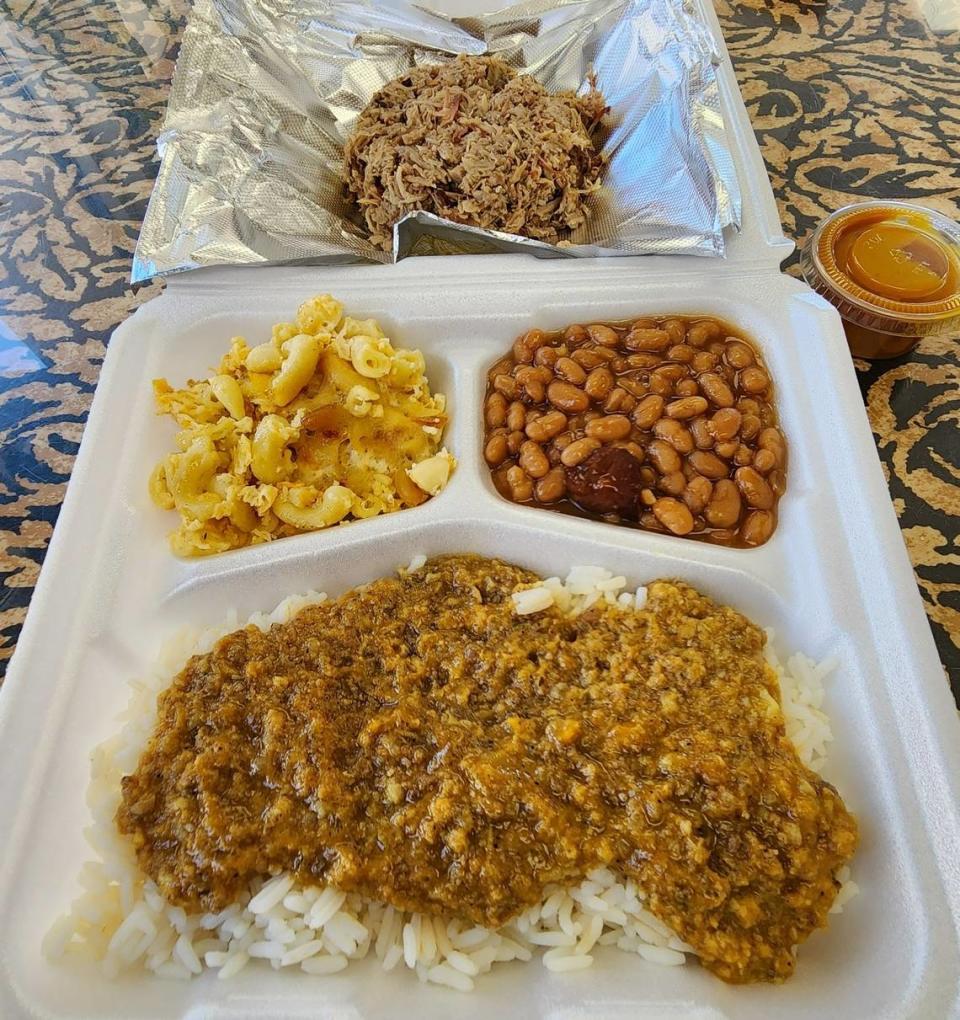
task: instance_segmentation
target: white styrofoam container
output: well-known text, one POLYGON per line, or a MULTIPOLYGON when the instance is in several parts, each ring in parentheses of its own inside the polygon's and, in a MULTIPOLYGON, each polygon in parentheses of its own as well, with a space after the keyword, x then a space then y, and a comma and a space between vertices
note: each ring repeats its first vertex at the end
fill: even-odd
POLYGON ((520 255, 408 260, 396 266, 206 271, 171 280, 165 294, 142 308, 113 337, 68 493, 0 701, 0 809, 5 825, 0 881, 0 1017, 310 1017, 344 1020, 422 1016, 588 1018, 934 1018, 960 1016, 960 815, 960 730, 897 525, 837 315, 807 288, 777 271, 789 250, 727 61, 723 81, 744 192, 744 231, 731 242, 729 259, 653 258, 544 263, 520 255), (184 623, 218 624, 231 605, 243 614, 272 607, 286 595, 315 587, 335 594, 393 570, 415 555, 455 551, 501 556, 547 574, 584 561, 613 567, 634 585, 659 576, 679 576, 778 631, 779 648, 840 660, 826 703, 837 736, 827 772, 861 822, 862 845, 852 867, 862 893, 802 948, 797 973, 785 986, 728 987, 698 967, 661 968, 610 948, 598 953, 594 968, 574 974, 552 975, 539 964, 506 966, 479 980, 473 996, 421 985, 408 971, 385 974, 369 959, 338 976, 321 978, 251 966, 229 983, 209 974, 185 984, 137 974, 109 983, 90 967, 46 964, 39 954, 43 933, 76 893, 77 868, 91 855, 81 836, 90 749, 115 731, 128 679, 144 672, 162 640, 184 623), (481 414, 485 369, 524 328, 669 312, 715 314, 737 323, 760 344, 774 377, 792 461, 779 526, 771 542, 757 550, 727 549, 511 505, 496 494, 483 461, 481 414), (153 414, 150 380, 200 377, 218 360, 230 335, 262 336, 307 296, 334 292, 353 314, 377 317, 397 343, 422 348, 433 385, 448 394, 452 416, 446 441, 460 464, 446 491, 418 509, 202 560, 177 561, 164 542, 174 518, 150 505, 145 484, 150 467, 169 446, 174 427, 153 414))

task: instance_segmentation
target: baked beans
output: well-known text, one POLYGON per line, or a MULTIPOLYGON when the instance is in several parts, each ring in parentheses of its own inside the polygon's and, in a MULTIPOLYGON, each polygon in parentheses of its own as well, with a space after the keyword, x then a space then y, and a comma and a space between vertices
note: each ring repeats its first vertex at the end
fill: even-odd
POLYGON ((786 487, 787 448, 773 401, 773 383, 759 351, 730 325, 711 317, 645 317, 626 323, 585 323, 554 332, 532 329, 517 338, 510 353, 490 368, 484 411, 486 430, 483 453, 498 490, 509 499, 623 524, 732 545, 755 546, 767 541, 775 528, 777 503, 786 487))

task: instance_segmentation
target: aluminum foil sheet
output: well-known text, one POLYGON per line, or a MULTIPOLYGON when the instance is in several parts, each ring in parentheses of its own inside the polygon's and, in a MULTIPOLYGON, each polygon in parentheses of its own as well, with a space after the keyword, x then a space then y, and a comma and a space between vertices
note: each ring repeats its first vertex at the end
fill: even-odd
POLYGON ((724 227, 739 224, 740 196, 721 110, 711 38, 683 0, 534 0, 474 18, 450 18, 400 0, 197 0, 185 33, 159 146, 160 168, 134 258, 132 280, 217 264, 391 262, 408 255, 524 250, 536 255, 576 257, 665 253, 724 254, 724 227), (600 189, 589 198, 589 219, 563 246, 459 225, 427 213, 410 213, 395 226, 392 253, 375 248, 341 180, 342 150, 362 109, 385 84, 414 66, 451 60, 458 53, 495 54, 517 70, 537 77, 549 90, 585 90, 591 70, 611 109, 602 135, 607 164, 600 189))

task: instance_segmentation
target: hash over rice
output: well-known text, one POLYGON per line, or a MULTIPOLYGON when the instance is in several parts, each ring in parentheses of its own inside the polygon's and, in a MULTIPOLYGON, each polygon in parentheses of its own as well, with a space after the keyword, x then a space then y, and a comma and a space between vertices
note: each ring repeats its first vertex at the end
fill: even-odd
MULTIPOLYGON (((220 628, 183 633, 165 648, 149 680, 134 682, 120 733, 93 751, 88 803, 94 821, 84 832, 98 859, 84 864, 78 877, 83 892, 45 937, 43 951, 49 959, 77 953, 98 960, 105 976, 112 978, 129 969, 144 968, 164 978, 186 979, 212 968, 222 980, 234 976, 253 960, 269 961, 274 970, 294 966, 311 975, 333 974, 372 952, 385 971, 403 965, 425 981, 464 991, 473 990, 475 978, 503 961, 528 961, 541 950, 544 966, 555 973, 589 968, 598 946, 614 946, 660 965, 681 965, 693 951, 645 908, 643 895, 634 881, 599 867, 575 887, 547 886, 542 900, 496 931, 445 918, 407 912, 331 887, 302 887, 287 873, 255 880, 238 900, 217 914, 189 914, 166 903, 154 884, 139 873, 132 847, 117 832, 115 821, 122 776, 133 771, 156 721, 156 696, 189 655, 209 651, 220 637, 241 625, 234 611, 220 628)), ((787 731, 802 762, 819 771, 833 734, 823 709, 824 679, 836 665, 831 659, 817 664, 797 653, 782 664, 773 650, 770 630, 764 654, 778 676, 787 731)), ((573 567, 564 581, 555 576, 512 596, 516 613, 536 612, 553 605, 577 615, 601 599, 629 609, 643 607, 647 590, 626 591, 626 579, 597 566, 573 567)), ((288 620, 307 605, 325 600, 327 595, 313 591, 286 599, 271 613, 255 613, 247 622, 263 630, 288 620)), ((831 911, 837 913, 858 890, 844 867, 837 877, 843 884, 831 911)), ((416 556, 406 570, 420 570, 426 557, 416 556)))

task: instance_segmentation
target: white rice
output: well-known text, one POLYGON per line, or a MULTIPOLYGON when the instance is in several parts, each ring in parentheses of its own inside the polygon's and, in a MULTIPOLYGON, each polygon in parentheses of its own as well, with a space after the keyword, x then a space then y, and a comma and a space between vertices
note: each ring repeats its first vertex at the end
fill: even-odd
MULTIPOLYGON (((218 914, 191 914, 167 904, 152 881, 139 873, 132 847, 118 834, 114 819, 119 802, 121 777, 133 771, 156 721, 156 697, 190 655, 209 651, 218 638, 241 625, 234 611, 219 629, 185 631, 165 647, 150 678, 134 682, 120 733, 94 750, 87 800, 93 822, 84 832, 98 858, 83 865, 78 878, 83 892, 44 937, 43 952, 50 959, 78 953, 96 960, 107 978, 137 968, 165 978, 185 980, 211 969, 223 980, 236 975, 252 961, 278 969, 293 967, 312 975, 333 975, 372 952, 385 971, 402 963, 422 980, 461 991, 472 991, 475 978, 502 962, 529 961, 538 952, 546 969, 559 973, 589 968, 598 949, 613 946, 661 966, 682 965, 694 951, 644 907, 644 895, 635 882, 604 867, 591 871, 577 887, 547 886, 542 901, 496 931, 437 917, 400 911, 391 906, 328 887, 301 886, 289 873, 255 879, 237 901, 218 914)), ((773 632, 767 631, 766 659, 779 677, 786 728, 802 760, 819 771, 833 734, 823 709, 824 681, 836 665, 832 659, 818 664, 797 653, 782 663, 773 651, 773 632)), ((600 601, 638 610, 646 604, 647 590, 626 591, 626 579, 597 566, 575 566, 563 581, 555 576, 512 596, 517 614, 535 613, 554 605, 575 616, 600 601)), ((256 613, 247 621, 264 631, 327 597, 313 591, 286 599, 271 613, 256 613)), ((843 884, 831 911, 837 914, 858 890, 845 867, 836 876, 843 884)), ((427 558, 416 555, 406 570, 421 570, 427 558)))

